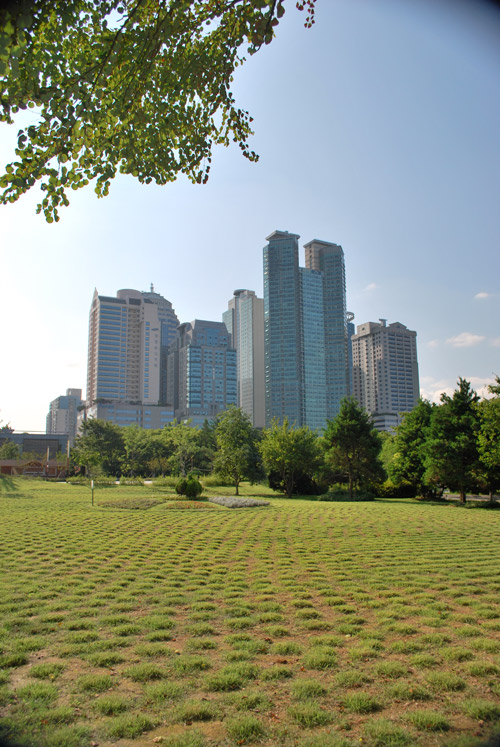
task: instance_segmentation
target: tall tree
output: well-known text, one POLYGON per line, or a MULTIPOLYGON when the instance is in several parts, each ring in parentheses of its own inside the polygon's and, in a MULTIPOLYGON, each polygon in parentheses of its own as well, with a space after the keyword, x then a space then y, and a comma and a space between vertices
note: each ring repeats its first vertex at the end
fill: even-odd
POLYGON ((98 419, 90 419, 82 422, 82 433, 77 437, 72 453, 73 461, 80 465, 84 465, 87 469, 97 467, 101 469, 108 475, 117 475, 121 474, 123 462, 125 457, 125 448, 122 428, 112 423, 98 419))
POLYGON ((148 471, 150 462, 154 455, 154 449, 153 432, 136 425, 131 425, 123 429, 123 437, 125 453, 123 465, 124 471, 133 476, 139 475, 144 476, 148 471))
MULTIPOLYGON (((62 0, 20 0, 0 9, 0 119, 12 124, 19 110, 37 106, 38 122, 19 131, 15 162, 9 165, 0 180, 3 203, 13 202, 39 181, 45 194, 37 212, 43 211, 48 222, 58 219, 58 206, 69 204, 68 189, 78 190, 96 179, 95 190, 99 198, 108 194, 110 182, 118 172, 133 175, 142 183, 166 184, 182 173, 197 184, 208 181, 213 146, 236 142, 245 157, 254 162, 259 158, 248 146, 252 120, 247 111, 237 108, 231 88, 235 68, 243 63, 242 46, 252 54, 273 40, 275 29, 285 11, 283 0, 62 0)), ((304 0, 296 5, 308 11, 305 26, 313 25, 315 0, 304 0)))
POLYGON ((354 491, 366 483, 383 477, 382 465, 378 459, 382 443, 378 433, 373 427, 370 415, 352 398, 346 398, 342 400, 338 415, 332 420, 328 421, 324 436, 324 442, 326 449, 326 459, 334 470, 342 473, 348 483, 349 495, 351 499, 354 491))
POLYGON ((479 397, 467 380, 459 377, 458 386, 451 397, 444 392, 441 396, 441 405, 434 409, 429 426, 424 448, 425 480, 431 484, 441 484, 459 493, 461 503, 466 503, 466 493, 476 487, 479 468, 479 459, 477 441, 479 426, 479 416, 477 406, 479 397))
POLYGON ((197 459, 200 453, 199 430, 186 423, 175 423, 164 427, 162 431, 162 438, 165 442, 170 444, 171 453, 170 462, 170 466, 173 473, 185 476, 193 469, 197 466, 197 459))
POLYGON ((489 385, 488 389, 494 397, 482 400, 478 406, 479 421, 478 440, 478 451, 480 466, 480 479, 489 494, 490 502, 494 501, 492 495, 500 490, 500 379, 496 375, 496 383, 489 385))
POLYGON ((298 474, 313 475, 320 461, 320 450, 318 437, 306 426, 296 428, 289 425, 286 417, 281 425, 278 420, 274 419, 270 427, 264 431, 259 447, 263 460, 264 466, 267 473, 275 472, 279 474, 288 499, 292 497, 295 487, 295 479, 298 474))
POLYGON ((397 428, 394 439, 395 443, 395 449, 393 457, 388 466, 389 477, 393 480, 396 485, 405 481, 412 484, 417 495, 430 498, 442 492, 439 485, 429 483, 426 479, 426 466, 424 461, 425 455, 424 450, 433 411, 436 406, 424 399, 420 399, 416 406, 409 412, 405 414, 401 423, 397 428))
POLYGON ((257 448, 257 435, 248 415, 239 408, 232 406, 218 416, 216 426, 215 433, 218 450, 215 457, 215 469, 219 474, 232 480, 235 487, 236 495, 239 495, 239 485, 242 480, 250 476, 256 462, 257 448))

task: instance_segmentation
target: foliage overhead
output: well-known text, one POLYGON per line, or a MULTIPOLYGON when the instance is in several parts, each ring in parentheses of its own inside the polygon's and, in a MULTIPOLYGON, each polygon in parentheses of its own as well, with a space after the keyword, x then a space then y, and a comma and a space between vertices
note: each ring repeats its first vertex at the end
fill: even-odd
MULTIPOLYGON (((51 222, 58 219, 58 206, 69 204, 68 191, 80 189, 95 180, 97 197, 107 196, 111 181, 118 172, 132 175, 142 183, 166 184, 184 173, 193 183, 205 183, 209 175, 213 146, 237 143, 245 157, 254 162, 259 156, 249 148, 248 139, 252 132, 250 114, 236 105, 231 86, 235 69, 244 62, 244 46, 251 55, 273 40, 275 29, 285 11, 284 0, 84 0, 22 0, 0 11, 0 120, 13 124, 20 109, 36 108, 35 123, 18 131, 17 160, 9 165, 0 180, 2 203, 14 202, 38 182, 45 194, 37 209, 51 222)), ((307 12, 305 27, 313 25, 315 0, 296 2, 296 7, 307 12)))

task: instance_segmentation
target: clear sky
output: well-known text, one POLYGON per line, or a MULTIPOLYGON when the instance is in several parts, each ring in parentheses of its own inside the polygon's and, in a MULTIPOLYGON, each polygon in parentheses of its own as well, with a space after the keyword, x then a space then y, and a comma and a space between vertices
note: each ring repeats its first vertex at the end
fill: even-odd
MULTIPOLYGON (((199 318, 220 320, 234 289, 247 287, 262 295, 262 251, 266 236, 276 229, 299 233, 303 244, 314 238, 340 243, 345 252, 348 306, 358 323, 386 318, 416 330, 422 395, 438 402, 440 391, 452 391, 459 376, 469 379, 479 392, 500 369, 500 12, 495 5, 475 0, 317 0, 316 24, 310 31, 303 28, 304 14, 295 11, 295 0, 289 0, 275 40, 239 69, 234 85, 237 103, 253 115, 255 133, 250 146, 260 154, 259 164, 247 163, 236 146, 215 151, 209 184, 197 187, 184 179, 165 187, 143 186, 126 176, 116 179, 107 198, 98 201, 91 187, 74 194, 59 223, 48 225, 35 211, 39 191, 0 209, 0 275, 1 311, 0 419, 20 430, 44 430, 49 402, 70 387, 83 388, 85 396, 88 316, 93 291, 113 296, 119 288, 149 289, 150 285, 171 301, 181 322, 199 318)), ((0 126, 0 163, 11 161, 18 127, 0 126)))

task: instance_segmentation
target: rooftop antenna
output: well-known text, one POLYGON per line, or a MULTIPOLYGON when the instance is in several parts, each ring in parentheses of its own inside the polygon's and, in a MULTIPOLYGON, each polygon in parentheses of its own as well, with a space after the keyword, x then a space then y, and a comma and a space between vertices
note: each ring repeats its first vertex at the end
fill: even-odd
POLYGON ((153 293, 154 293, 154 286, 152 282, 151 283, 150 288, 150 292, 153 293))

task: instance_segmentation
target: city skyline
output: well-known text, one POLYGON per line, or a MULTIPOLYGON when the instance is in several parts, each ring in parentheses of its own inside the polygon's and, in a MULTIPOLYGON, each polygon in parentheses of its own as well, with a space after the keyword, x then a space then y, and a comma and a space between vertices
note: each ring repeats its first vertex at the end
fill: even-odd
MULTIPOLYGON (((500 128, 500 16, 486 3, 360 1, 318 4, 315 28, 305 31, 301 14, 289 6, 274 42, 236 71, 235 99, 255 118, 251 145, 260 155, 259 164, 248 164, 234 147, 214 153, 210 181, 202 188, 182 180, 164 187, 140 186, 129 178, 117 177, 106 200, 97 200, 91 188, 75 194, 58 224, 48 225, 34 213, 38 195, 27 195, 18 203, 1 207, 2 269, 0 280, 4 312, 9 321, 2 325, 3 366, 0 371, 0 418, 18 430, 43 430, 49 402, 70 387, 85 387, 88 306, 94 285, 107 294, 128 286, 146 290, 152 283, 173 305, 181 322, 198 318, 219 319, 234 288, 246 287, 263 296, 260 251, 265 236, 276 227, 339 243, 345 251, 348 310, 355 312, 357 324, 382 318, 396 319, 418 332, 421 393, 436 402, 441 391, 452 392, 460 375, 481 392, 500 370, 499 212, 496 205, 500 187, 498 132, 500 128)), ((11 161, 18 127, 0 126, 0 160, 11 161)))

